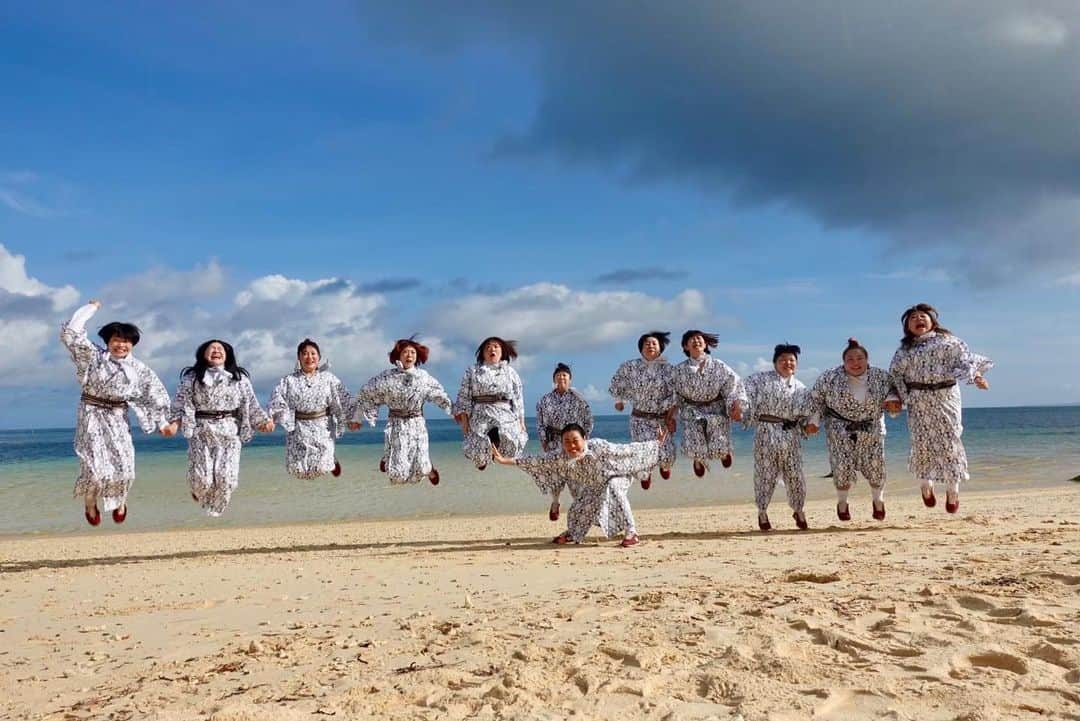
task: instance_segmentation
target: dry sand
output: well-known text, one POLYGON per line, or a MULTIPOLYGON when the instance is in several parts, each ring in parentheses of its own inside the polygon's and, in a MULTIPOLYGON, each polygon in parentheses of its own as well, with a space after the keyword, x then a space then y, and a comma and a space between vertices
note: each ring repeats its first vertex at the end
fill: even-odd
POLYGON ((841 525, 826 502, 809 505, 810 532, 798 533, 780 504, 774 505, 772 534, 755 532, 751 506, 640 512, 638 521, 645 542, 632 550, 592 538, 582 546, 554 547, 546 541, 560 528, 543 515, 418 521, 151 533, 111 533, 107 526, 81 536, 0 539, 0 717, 7 719, 212 719, 216 721, 315 719, 800 719, 1080 719, 1080 484, 1020 493, 967 495, 956 517, 922 507, 915 495, 892 496, 885 523, 870 521, 868 499, 853 498, 855 521, 841 525))

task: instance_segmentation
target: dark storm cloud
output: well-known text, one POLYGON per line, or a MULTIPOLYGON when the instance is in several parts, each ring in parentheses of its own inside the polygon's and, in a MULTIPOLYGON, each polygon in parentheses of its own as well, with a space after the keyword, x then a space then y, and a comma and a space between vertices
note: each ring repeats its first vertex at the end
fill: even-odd
POLYGON ((627 268, 614 270, 595 277, 594 282, 602 284, 623 284, 643 281, 672 280, 685 278, 689 274, 685 272, 653 267, 645 267, 643 268, 627 268))
POLYGON ((365 293, 388 293, 405 291, 417 288, 422 284, 420 280, 415 278, 386 278, 360 284, 359 291, 365 293))
POLYGON ((972 274, 994 280, 1003 262, 1021 261, 1043 267, 1080 260, 1080 132, 1080 2, 981 0, 889 3, 840 0, 829 2, 636 2, 597 0, 587 3, 476 2, 443 6, 402 2, 364 12, 371 33, 444 51, 491 39, 536 57, 541 94, 532 122, 519 132, 493 140, 497 155, 514 157, 544 154, 606 167, 632 182, 679 181, 721 192, 744 204, 779 204, 806 212, 828 227, 866 228, 891 238, 893 250, 914 248, 947 261, 963 259, 972 274))

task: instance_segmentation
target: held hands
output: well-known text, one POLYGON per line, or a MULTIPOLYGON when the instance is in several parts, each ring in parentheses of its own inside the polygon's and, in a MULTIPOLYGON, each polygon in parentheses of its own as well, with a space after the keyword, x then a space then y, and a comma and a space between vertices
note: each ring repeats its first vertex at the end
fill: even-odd
POLYGON ((731 408, 730 415, 732 419, 737 422, 741 422, 743 417, 741 403, 739 400, 735 400, 731 408))
POLYGON ((174 421, 158 429, 160 434, 164 437, 174 437, 178 431, 180 425, 179 421, 174 421))
POLYGON ((516 460, 512 458, 507 458, 501 455, 497 447, 492 443, 492 458, 498 463, 504 465, 516 465, 516 460))
POLYGON ((101 305, 102 305, 100 300, 96 299, 91 299, 88 304, 91 305, 95 306, 95 308, 100 309, 101 305))
POLYGON ((665 425, 669 435, 675 433, 677 428, 677 424, 675 416, 673 413, 669 413, 665 420, 665 425))
POLYGON ((891 414, 896 414, 900 412, 902 407, 901 400, 891 399, 883 402, 883 407, 885 411, 891 414))
POLYGON ((363 425, 359 422, 353 421, 349 421, 345 424, 350 431, 357 431, 361 429, 363 425))
POLYGON ((268 419, 258 426, 257 427, 259 431, 265 433, 269 433, 273 431, 275 427, 274 421, 272 419, 268 419))
POLYGON ((667 427, 661 424, 657 431, 657 440, 662 444, 667 438, 669 434, 669 431, 667 427))
POLYGON ((819 426, 813 423, 808 423, 804 428, 805 433, 809 436, 816 434, 819 430, 819 426))
POLYGON ((978 389, 982 390, 986 390, 989 388, 989 384, 983 376, 979 375, 974 377, 974 384, 978 389))
POLYGON ((621 412, 625 409, 625 404, 621 401, 619 401, 614 404, 614 407, 617 412, 621 412))
POLYGON ((470 430, 469 417, 466 413, 461 413, 453 417, 455 421, 462 427, 463 435, 468 437, 470 430))

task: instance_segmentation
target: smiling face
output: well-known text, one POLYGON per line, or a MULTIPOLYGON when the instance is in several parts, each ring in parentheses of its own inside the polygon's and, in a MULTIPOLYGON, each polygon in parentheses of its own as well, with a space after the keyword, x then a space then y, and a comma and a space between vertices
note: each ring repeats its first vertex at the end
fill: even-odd
POLYGON ((650 336, 643 341, 641 352, 642 357, 648 361, 654 360, 660 356, 661 350, 660 343, 657 338, 650 336))
POLYGON ((502 345, 496 341, 488 341, 484 346, 482 355, 485 363, 493 365, 499 363, 502 359, 502 345))
POLYGON ((866 373, 868 365, 868 360, 865 352, 858 348, 852 348, 843 353, 843 364, 846 375, 858 377, 866 373))
POLYGON ((556 391, 560 393, 565 393, 570 388, 571 382, 571 375, 563 370, 559 372, 555 373, 553 379, 556 391))
POLYGON ((220 367, 224 365, 226 360, 226 352, 224 347, 221 343, 213 342, 208 345, 204 351, 204 358, 210 367, 220 367))
POLYGON ((798 363, 797 356, 792 353, 781 353, 774 362, 774 368, 783 378, 790 378, 796 371, 798 363))
POLYGON ((412 368, 416 365, 417 357, 417 352, 415 348, 411 346, 406 346, 400 351, 399 359, 403 368, 408 369, 412 368))
POLYGON ((705 353, 707 346, 705 339, 700 334, 696 334, 687 339, 684 345, 684 349, 689 355, 689 357, 696 360, 701 358, 705 353))
POLYGON ((317 370, 320 360, 320 356, 319 351, 313 346, 307 345, 298 353, 298 358, 302 371, 309 374, 313 373, 317 370))
POLYGON ((916 310, 909 315, 906 325, 906 330, 914 336, 919 337, 933 330, 934 325, 933 320, 930 314, 926 312, 916 310))
POLYGON ((567 456, 574 458, 578 458, 584 455, 586 444, 585 440, 581 433, 575 429, 566 431, 562 435, 562 443, 563 449, 567 456))
POLYGON ((128 339, 118 335, 113 335, 108 342, 108 350, 111 356, 118 359, 126 358, 130 353, 133 346, 132 342, 128 339))

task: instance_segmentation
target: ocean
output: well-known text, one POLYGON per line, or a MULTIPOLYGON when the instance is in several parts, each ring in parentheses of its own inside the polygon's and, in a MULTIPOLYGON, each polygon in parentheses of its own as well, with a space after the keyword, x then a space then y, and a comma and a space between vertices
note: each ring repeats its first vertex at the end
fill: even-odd
MULTIPOLYGON (((377 469, 383 441, 383 424, 344 436, 337 447, 344 474, 307 481, 292 478, 284 470, 284 436, 280 431, 259 436, 243 449, 239 486, 224 516, 209 518, 190 500, 186 479, 186 440, 135 433, 137 477, 129 499, 129 516, 123 531, 331 522, 364 519, 398 519, 463 516, 533 513, 545 515, 549 500, 539 494, 530 477, 515 468, 492 465, 479 473, 461 456, 461 432, 451 419, 428 419, 432 459, 443 479, 437 488, 425 483, 393 487, 377 469)), ((1002 489, 1066 483, 1080 472, 1080 406, 976 408, 964 409, 965 440, 972 478, 966 489, 1002 489)), ((73 533, 90 531, 83 518, 81 500, 70 496, 78 465, 72 446, 73 429, 0 430, 0 535, 73 533)), ((671 479, 664 481, 656 472, 651 490, 633 489, 630 496, 635 508, 675 507, 746 503, 748 518, 753 516, 751 433, 735 429, 735 461, 731 469, 723 470, 717 462, 704 479, 695 478, 686 459, 679 457, 671 479)), ((916 484, 906 467, 908 437, 904 415, 888 419, 886 500, 895 495, 915 495, 916 484)), ((833 497, 823 432, 804 442, 804 463, 810 499, 833 497)), ((626 414, 597 417, 594 436, 617 442, 629 441, 626 414)), ((850 496, 855 516, 868 515, 869 489, 861 478, 850 496)), ((786 509, 783 488, 778 488, 773 502, 786 509)), ((526 452, 539 453, 538 442, 533 439, 526 452)), ((102 527, 112 527, 112 520, 105 514, 102 527)), ((568 508, 569 496, 564 494, 563 509, 568 508)), ((529 419, 530 433, 534 435, 534 419, 529 419)))

